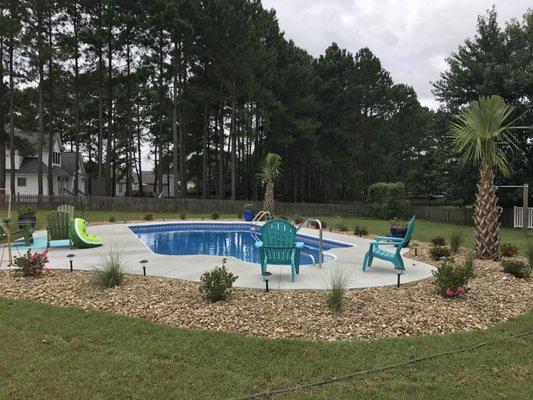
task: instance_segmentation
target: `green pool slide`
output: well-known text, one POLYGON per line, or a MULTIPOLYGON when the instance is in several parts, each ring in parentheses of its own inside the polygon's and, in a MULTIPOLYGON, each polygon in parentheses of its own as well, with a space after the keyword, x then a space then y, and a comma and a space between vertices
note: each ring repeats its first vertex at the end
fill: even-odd
POLYGON ((74 247, 81 248, 87 248, 101 246, 102 242, 101 238, 95 235, 89 234, 86 229, 86 221, 81 218, 72 218, 70 222, 70 239, 74 247))

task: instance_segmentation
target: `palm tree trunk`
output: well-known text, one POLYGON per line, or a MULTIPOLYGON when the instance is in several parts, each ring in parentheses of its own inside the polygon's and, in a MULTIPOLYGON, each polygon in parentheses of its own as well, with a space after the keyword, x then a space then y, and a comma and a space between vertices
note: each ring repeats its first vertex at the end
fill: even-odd
POLYGON ((269 211, 273 216, 274 214, 275 208, 274 189, 274 185, 272 181, 268 181, 266 186, 264 200, 263 208, 265 211, 269 211))
POLYGON ((476 198, 474 208, 475 239, 476 257, 480 259, 488 259, 497 260, 499 257, 499 243, 500 217, 501 209, 498 205, 498 199, 496 195, 496 189, 494 185, 494 174, 492 169, 486 165, 482 165, 480 172, 480 181, 477 186, 476 198))

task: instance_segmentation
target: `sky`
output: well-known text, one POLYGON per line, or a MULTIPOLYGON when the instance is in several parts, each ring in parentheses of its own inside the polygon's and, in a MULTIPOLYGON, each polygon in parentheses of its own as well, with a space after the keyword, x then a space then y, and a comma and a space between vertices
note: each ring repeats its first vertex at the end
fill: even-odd
POLYGON ((279 22, 280 29, 285 32, 285 37, 291 40, 317 58, 333 42, 353 53, 366 46, 380 58, 383 67, 390 72, 395 83, 404 83, 414 87, 422 104, 431 108, 438 108, 438 103, 432 94, 430 81, 436 81, 447 66, 445 58, 468 38, 475 35, 478 15, 483 14, 495 4, 498 12, 500 26, 512 18, 520 19, 529 7, 533 7, 531 0, 494 0, 490 1, 474 0, 263 0, 263 6, 268 9, 275 8, 279 22))

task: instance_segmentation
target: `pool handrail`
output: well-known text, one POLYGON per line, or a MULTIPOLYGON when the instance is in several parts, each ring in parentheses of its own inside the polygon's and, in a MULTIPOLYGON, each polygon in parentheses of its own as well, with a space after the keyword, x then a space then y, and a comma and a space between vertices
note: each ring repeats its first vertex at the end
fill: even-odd
POLYGON ((307 218, 303 223, 298 226, 297 231, 297 232, 302 228, 307 225, 307 223, 311 222, 315 222, 318 224, 319 230, 319 268, 322 268, 323 258, 323 228, 322 224, 320 220, 316 218, 307 218))

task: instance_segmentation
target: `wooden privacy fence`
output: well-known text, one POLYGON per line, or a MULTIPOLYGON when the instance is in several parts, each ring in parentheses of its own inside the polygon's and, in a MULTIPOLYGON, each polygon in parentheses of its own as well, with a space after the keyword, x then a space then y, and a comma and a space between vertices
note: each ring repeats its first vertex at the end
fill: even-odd
MULTIPOLYGON (((221 214, 240 214, 244 203, 252 203, 259 211, 262 207, 262 202, 207 199, 191 199, 131 197, 91 196, 81 196, 77 197, 61 195, 46 196, 28 195, 15 195, 12 201, 12 210, 22 206, 34 206, 40 209, 51 210, 62 204, 73 204, 78 210, 89 211, 124 212, 155 213, 195 213, 210 214, 214 212, 221 214)), ((302 203, 276 202, 276 213, 283 216, 292 216, 299 215, 303 217, 307 216, 330 215, 367 217, 371 214, 370 205, 363 203, 354 202, 348 203, 302 203)), ((411 206, 409 214, 414 215, 421 219, 450 223, 472 225, 472 208, 417 206, 411 206)), ((513 209, 504 209, 502 216, 502 226, 513 227, 514 219, 513 209)), ((6 209, 8 200, 6 196, 0 196, 0 208, 6 209)))

